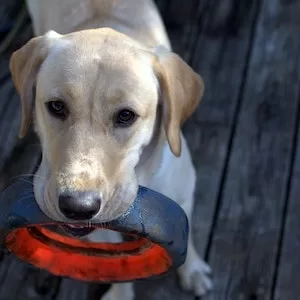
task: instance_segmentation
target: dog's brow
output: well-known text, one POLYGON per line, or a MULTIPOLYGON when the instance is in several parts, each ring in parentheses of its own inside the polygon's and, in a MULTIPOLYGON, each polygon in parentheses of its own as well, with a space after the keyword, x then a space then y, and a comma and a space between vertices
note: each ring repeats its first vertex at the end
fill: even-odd
POLYGON ((63 100, 68 102, 73 100, 74 99, 80 99, 82 96, 83 90, 79 88, 78 83, 77 85, 77 80, 72 81, 71 79, 67 80, 64 76, 59 76, 57 79, 56 77, 52 83, 53 89, 51 93, 53 98, 59 98, 63 100), (63 84, 59 83, 63 82, 63 84))
POLYGON ((64 84, 62 88, 62 93, 65 99, 70 99, 70 100, 79 98, 80 96, 80 94, 77 89, 75 84, 67 83, 69 84, 64 84))

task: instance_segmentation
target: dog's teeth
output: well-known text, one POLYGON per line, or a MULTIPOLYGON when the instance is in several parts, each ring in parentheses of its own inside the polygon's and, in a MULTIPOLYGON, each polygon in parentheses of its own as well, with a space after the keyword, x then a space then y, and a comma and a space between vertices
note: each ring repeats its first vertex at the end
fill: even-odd
POLYGON ((86 235, 94 231, 94 228, 93 228, 89 226, 73 224, 66 224, 61 226, 64 231, 69 234, 76 237, 81 237, 86 235))
POLYGON ((75 224, 68 224, 67 226, 71 228, 78 229, 82 229, 86 227, 86 226, 79 225, 75 224))

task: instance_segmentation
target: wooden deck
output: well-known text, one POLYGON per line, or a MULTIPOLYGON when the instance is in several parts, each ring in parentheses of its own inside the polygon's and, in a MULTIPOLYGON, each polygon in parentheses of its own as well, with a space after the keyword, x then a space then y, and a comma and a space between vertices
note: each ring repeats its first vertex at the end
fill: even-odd
MULTIPOLYGON (((207 259, 213 269, 214 291, 203 299, 227 300, 261 300, 268 299, 299 300, 300 284, 300 133, 299 129, 300 49, 300 0, 175 0, 171 1, 157 0, 176 51, 186 59, 203 77, 206 84, 205 97, 197 112, 184 128, 198 172, 197 198, 192 227, 199 253, 207 259)), ((39 159, 39 145, 33 133, 21 142, 17 138, 20 114, 18 97, 13 87, 8 69, 8 61, 11 51, 26 41, 31 35, 30 26, 24 26, 12 45, 0 59, 0 187, 6 185, 9 179, 19 174, 31 172, 39 159)), ((27 266, 10 255, 3 255, 0 259, 0 300, 99 300, 104 286, 57 278, 47 273, 27 266)), ((174 275, 161 280, 137 284, 137 300, 193 300, 193 296, 184 293, 177 287, 174 275)))

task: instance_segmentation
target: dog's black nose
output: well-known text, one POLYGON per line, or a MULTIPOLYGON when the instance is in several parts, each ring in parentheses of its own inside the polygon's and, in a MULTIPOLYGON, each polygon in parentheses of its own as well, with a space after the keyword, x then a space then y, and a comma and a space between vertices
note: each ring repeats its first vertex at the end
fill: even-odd
POLYGON ((59 209, 67 218, 79 221, 88 220, 92 218, 99 212, 101 205, 101 200, 98 193, 93 191, 82 191, 78 192, 74 192, 70 193, 71 192, 64 193, 59 196, 59 209))

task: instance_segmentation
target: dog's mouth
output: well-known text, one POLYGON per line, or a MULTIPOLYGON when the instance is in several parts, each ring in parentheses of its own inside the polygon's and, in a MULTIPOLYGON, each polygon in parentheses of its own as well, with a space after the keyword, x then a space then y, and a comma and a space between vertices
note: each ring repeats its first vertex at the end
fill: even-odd
POLYGON ((86 225, 64 224, 62 225, 60 225, 60 226, 64 232, 75 237, 83 237, 89 234, 95 230, 95 228, 86 225))

